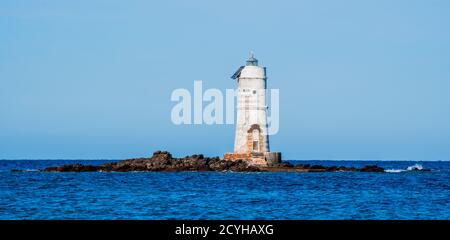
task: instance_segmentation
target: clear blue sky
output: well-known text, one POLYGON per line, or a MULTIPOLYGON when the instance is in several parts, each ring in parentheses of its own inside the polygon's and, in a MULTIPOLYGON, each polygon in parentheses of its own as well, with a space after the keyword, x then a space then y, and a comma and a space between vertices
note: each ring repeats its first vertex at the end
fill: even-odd
POLYGON ((271 138, 272 150, 282 151, 286 159, 383 159, 450 160, 450 0, 380 0, 236 1, 114 1, 85 0, 81 1, 35 1, 1 0, 0 5, 0 159, 91 159, 104 158, 117 159, 149 155, 156 149, 168 150, 179 156, 197 153, 219 155, 233 149, 234 125, 174 126, 170 119, 170 111, 174 103, 169 100, 174 88, 193 89, 193 80, 203 80, 205 88, 234 88, 235 84, 230 77, 245 60, 250 50, 254 51, 261 64, 268 67, 269 88, 280 88, 281 113, 280 132, 271 138))

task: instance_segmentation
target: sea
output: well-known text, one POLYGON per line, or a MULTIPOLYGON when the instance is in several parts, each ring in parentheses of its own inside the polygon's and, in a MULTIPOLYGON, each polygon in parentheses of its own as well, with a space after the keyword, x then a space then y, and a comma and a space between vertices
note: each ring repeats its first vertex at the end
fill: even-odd
POLYGON ((388 170, 384 173, 340 172, 308 173, 273 172, 269 173, 207 172, 178 172, 174 173, 154 172, 114 172, 58 173, 40 172, 36 170, 51 166, 76 163, 89 164, 102 164, 111 160, 0 160, 0 219, 81 219, 86 220, 117 219, 209 219, 295 219, 299 220, 320 219, 391 219, 450 219, 450 162, 440 161, 289 161, 293 163, 300 163, 354 167, 375 164, 388 170), (13 169, 27 170, 24 172, 12 172, 13 169), (412 171, 423 168, 431 171, 412 171))

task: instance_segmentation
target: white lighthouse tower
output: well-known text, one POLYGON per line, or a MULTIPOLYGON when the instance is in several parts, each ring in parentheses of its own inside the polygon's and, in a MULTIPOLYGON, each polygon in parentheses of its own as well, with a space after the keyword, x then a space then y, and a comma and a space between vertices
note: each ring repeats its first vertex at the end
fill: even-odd
POLYGON ((246 160, 253 164, 260 165, 264 165, 281 162, 281 153, 275 152, 270 152, 267 119, 266 90, 267 83, 266 68, 258 65, 258 61, 254 56, 252 52, 245 66, 241 66, 231 78, 237 80, 237 113, 236 132, 233 153, 225 153, 224 160, 237 160, 239 159, 246 160))

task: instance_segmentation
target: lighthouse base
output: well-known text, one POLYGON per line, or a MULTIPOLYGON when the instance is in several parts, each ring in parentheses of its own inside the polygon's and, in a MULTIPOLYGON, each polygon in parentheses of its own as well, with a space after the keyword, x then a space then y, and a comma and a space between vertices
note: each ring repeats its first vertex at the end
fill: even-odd
POLYGON ((267 166, 279 163, 281 163, 281 152, 267 152, 263 153, 225 153, 224 156, 224 160, 231 161, 243 160, 248 162, 252 165, 267 166))

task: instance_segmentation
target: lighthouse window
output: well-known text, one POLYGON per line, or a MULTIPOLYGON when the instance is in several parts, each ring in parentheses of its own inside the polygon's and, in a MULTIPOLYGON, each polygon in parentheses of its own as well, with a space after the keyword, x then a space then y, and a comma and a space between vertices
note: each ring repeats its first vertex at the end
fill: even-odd
POLYGON ((256 129, 255 128, 252 132, 253 144, 253 151, 255 152, 259 152, 259 131, 256 129))
POLYGON ((260 148, 258 146, 258 144, 259 146, 258 141, 253 141, 253 151, 255 152, 259 152, 258 148, 260 148))
POLYGON ((253 94, 256 94, 256 90, 253 90, 253 94))

